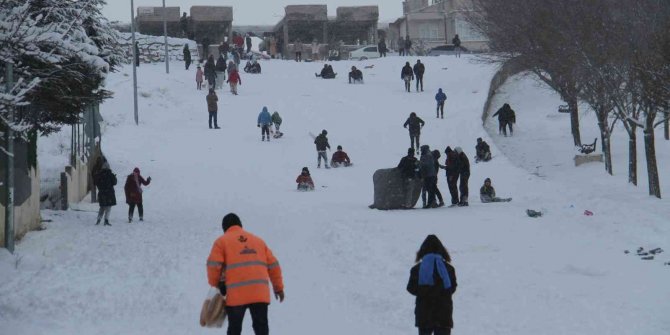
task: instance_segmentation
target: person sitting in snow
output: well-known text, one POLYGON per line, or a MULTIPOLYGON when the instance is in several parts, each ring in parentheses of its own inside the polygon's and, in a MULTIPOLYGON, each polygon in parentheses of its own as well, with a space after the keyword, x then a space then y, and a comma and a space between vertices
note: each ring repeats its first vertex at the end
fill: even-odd
POLYGON ((483 185, 480 189, 480 198, 482 203, 501 202, 508 202, 512 200, 512 198, 500 198, 496 197, 495 190, 491 183, 491 178, 486 178, 483 185))
POLYGON ((353 80, 353 84, 354 83, 358 82, 363 83, 363 75, 361 71, 354 66, 352 66, 351 71, 349 74, 349 83, 351 84, 353 80))
POLYGON ((297 185, 297 189, 300 191, 313 191, 315 188, 314 183, 312 179, 309 171, 307 167, 303 167, 302 170, 301 174, 297 177, 296 181, 297 185))
POLYGON ((320 74, 315 74, 316 77, 320 77, 323 79, 334 79, 336 76, 337 75, 334 71, 331 65, 327 64, 325 64, 323 69, 322 69, 320 74))
POLYGON ((491 160, 491 154, 489 145, 484 141, 483 142, 482 138, 477 138, 476 152, 476 156, 475 161, 478 162, 483 161, 485 162, 491 160))
POLYGON ((350 159, 346 153, 342 150, 342 146, 338 144, 337 149, 337 151, 332 155, 331 162, 331 166, 334 168, 340 167, 342 166, 347 167, 351 166, 351 162, 350 159))
POLYGON ((261 68, 260 64, 256 61, 255 60, 253 61, 248 61, 245 66, 244 71, 247 73, 256 74, 260 74, 261 72, 261 68))
POLYGON ((282 119, 278 112, 276 111, 272 114, 271 118, 275 128, 275 138, 277 138, 283 135, 284 134, 280 131, 280 127, 282 123, 282 119))

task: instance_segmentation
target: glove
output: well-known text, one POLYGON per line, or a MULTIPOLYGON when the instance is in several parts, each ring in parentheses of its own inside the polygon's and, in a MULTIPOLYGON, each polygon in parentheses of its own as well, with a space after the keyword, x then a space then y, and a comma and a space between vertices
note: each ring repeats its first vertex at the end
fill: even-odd
POLYGON ((275 298, 280 301, 280 303, 284 301, 284 292, 282 291, 278 291, 280 292, 275 292, 275 298))
POLYGON ((260 127, 260 124, 257 124, 257 127, 260 127))
POLYGON ((150 177, 149 177, 147 178, 147 182, 149 182, 153 179, 150 177))
POLYGON ((218 284, 218 288, 222 296, 226 296, 227 291, 226 289, 225 282, 219 282, 218 284))

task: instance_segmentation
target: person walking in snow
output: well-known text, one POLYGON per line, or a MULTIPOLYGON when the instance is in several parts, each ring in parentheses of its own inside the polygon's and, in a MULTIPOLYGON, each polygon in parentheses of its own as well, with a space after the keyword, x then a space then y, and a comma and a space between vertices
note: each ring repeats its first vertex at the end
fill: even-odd
POLYGON ((315 61, 319 60, 319 51, 320 47, 318 41, 315 39, 314 39, 311 45, 312 56, 312 60, 315 61))
POLYGON ((228 80, 232 94, 237 95, 238 95, 237 88, 238 85, 242 86, 241 79, 238 69, 232 69, 234 70, 230 72, 228 80))
POLYGON ((416 113, 412 112, 404 124, 404 128, 408 128, 412 148, 416 147, 417 151, 420 147, 420 134, 422 127, 426 124, 423 120, 416 115, 416 113), (416 141, 416 146, 414 145, 416 141))
POLYGON ((216 64, 213 55, 209 55, 204 67, 204 72, 205 78, 208 82, 208 88, 210 88, 214 89, 216 85, 216 64))
POLYGON ((185 64, 185 69, 188 70, 192 61, 190 49, 189 50, 188 44, 185 44, 183 50, 183 56, 185 64))
POLYGON ((500 198, 496 197, 495 189, 492 185, 490 178, 486 178, 483 185, 480 189, 480 199, 482 203, 503 202, 508 202, 512 200, 512 198, 500 198))
POLYGON ((480 137, 480 138, 477 138, 476 153, 476 162, 484 161, 485 162, 491 160, 491 154, 489 145, 480 137))
POLYGON ((437 118, 444 118, 443 114, 444 112, 444 105, 447 98, 446 94, 443 91, 441 87, 435 97, 435 99, 437 103, 437 118))
POLYGON ((215 69, 216 71, 216 77, 218 78, 216 86, 216 89, 221 89, 223 86, 223 84, 226 79, 226 72, 227 68, 226 61, 223 55, 219 55, 219 57, 216 63, 215 69))
POLYGON ((235 70, 237 70, 237 67, 233 61, 232 60, 228 62, 227 71, 228 76, 235 70))
POLYGON ((252 46, 252 39, 248 32, 245 37, 246 49, 246 54, 248 54, 251 52, 252 46))
POLYGON ((197 67, 196 76, 197 90, 201 90, 202 88, 202 86, 204 74, 201 67, 198 65, 197 67))
POLYGON ((415 156, 415 152, 414 148, 409 148, 406 156, 402 158, 397 167, 404 181, 406 193, 405 194, 405 203, 404 208, 408 209, 413 207, 412 199, 413 195, 413 179, 417 177, 417 173, 419 169, 419 163, 415 156))
POLYGON ((318 163, 317 168, 320 168, 322 159, 324 160, 325 168, 329 168, 326 152, 327 149, 330 150, 330 146, 328 142, 327 136, 327 132, 324 128, 321 133, 321 134, 316 137, 314 143, 316 145, 316 149, 318 154, 318 163))
POLYGON ((386 43, 384 38, 382 38, 378 44, 378 51, 380 55, 380 59, 382 57, 386 57, 387 49, 386 43))
POLYGON ((344 152, 341 145, 337 145, 337 151, 332 155, 331 160, 331 165, 333 168, 342 167, 347 167, 351 166, 351 162, 349 157, 346 152, 344 152))
POLYGON ((404 40, 403 36, 400 36, 397 42, 398 52, 399 52, 399 56, 403 56, 405 55, 404 48, 405 44, 405 40, 404 40))
POLYGON ((300 191, 313 191, 315 188, 314 183, 312 179, 309 171, 307 167, 303 167, 302 170, 301 174, 296 178, 297 188, 300 191))
POLYGON ((513 134, 513 125, 516 121, 515 116, 515 112, 511 108, 509 104, 505 103, 492 117, 498 116, 499 126, 499 133, 503 133, 506 138, 507 134, 506 128, 509 127, 511 137, 513 134))
POLYGON ((411 92, 411 81, 414 80, 414 75, 412 67, 411 67, 409 62, 406 62, 405 66, 402 68, 401 73, 401 78, 404 82, 405 86, 405 90, 408 92, 411 92))
POLYGON ((297 39, 294 43, 295 58, 296 62, 300 62, 302 61, 302 57, 303 45, 300 39, 297 39))
POLYGON ((436 197, 437 173, 435 159, 430 150, 428 145, 421 146, 420 169, 421 176, 424 182, 423 186, 428 194, 427 198, 427 202, 422 208, 433 208, 438 207, 435 199, 436 197))
POLYGON ((117 183, 116 175, 112 173, 108 162, 103 158, 104 161, 100 170, 94 175, 95 185, 98 189, 98 194, 99 210, 97 218, 96 225, 99 225, 104 215, 104 226, 112 226, 109 222, 109 216, 111 211, 111 207, 116 205, 116 200, 114 187, 117 183))
POLYGON ((419 60, 416 61, 418 62, 414 65, 413 70, 416 80, 416 91, 418 92, 420 87, 420 91, 423 92, 423 76, 425 71, 425 67, 423 63, 419 60))
POLYGON ((220 129, 218 125, 217 119, 218 109, 218 97, 214 89, 210 87, 209 93, 206 97, 207 106, 209 115, 208 124, 209 122, 209 129, 212 129, 212 122, 215 129, 220 129))
POLYGON ((470 166, 468 158, 459 146, 453 150, 458 154, 458 171, 460 182, 459 186, 460 194, 460 201, 457 206, 468 206, 468 194, 469 196, 468 182, 470 175, 470 166))
POLYGON ((141 187, 142 185, 147 186, 151 183, 151 177, 148 177, 146 180, 141 176, 139 168, 135 167, 132 174, 128 175, 126 181, 124 188, 125 193, 126 197, 126 202, 129 206, 128 215, 128 222, 131 224, 134 213, 135 206, 138 208, 139 220, 143 222, 143 199, 142 195, 143 191, 141 187))
POLYGON ((228 60, 228 54, 230 49, 229 45, 226 41, 222 41, 218 48, 219 54, 223 56, 226 61, 228 60))
POLYGON ((416 256, 416 264, 410 269, 410 276, 407 286, 407 291, 416 297, 415 304, 415 325, 419 330, 419 335, 449 335, 453 326, 453 304, 452 297, 457 287, 457 280, 454 268, 451 264, 451 258, 447 250, 436 235, 428 235, 422 244, 416 256))
POLYGON ((222 220, 223 235, 215 240, 206 263, 208 282, 211 287, 218 288, 222 296, 226 297, 225 304, 228 326, 227 335, 241 335, 243 321, 246 310, 250 310, 255 335, 269 335, 268 308, 271 300, 270 287, 271 282, 275 298, 281 303, 285 299, 281 267, 270 249, 262 239, 243 229, 240 218, 235 213, 228 213, 222 220))
POLYGON ((446 170, 446 174, 448 186, 451 197, 451 206, 455 206, 459 204, 458 182, 459 178, 459 155, 448 146, 445 151, 446 157, 445 166, 440 167, 446 170))
POLYGON ((454 45, 456 53, 456 57, 459 58, 461 57, 461 41, 457 33, 455 36, 452 40, 452 44, 454 45))
POLYGON ((257 120, 257 127, 260 127, 262 131, 262 141, 265 141, 266 135, 268 143, 270 140, 270 128, 272 124, 272 117, 270 113, 268 111, 267 107, 263 107, 262 111, 259 114, 257 120))

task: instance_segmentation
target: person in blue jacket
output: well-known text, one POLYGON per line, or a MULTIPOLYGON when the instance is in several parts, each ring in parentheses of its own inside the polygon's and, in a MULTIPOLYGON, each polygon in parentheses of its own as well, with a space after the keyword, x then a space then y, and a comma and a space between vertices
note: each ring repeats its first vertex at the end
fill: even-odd
POLYGON ((261 128, 262 130, 262 141, 266 141, 265 140, 267 134, 267 141, 270 141, 270 127, 272 124, 272 117, 270 113, 268 111, 267 107, 263 107, 262 112, 258 115, 257 126, 261 128))
POLYGON ((444 118, 443 114, 444 112, 444 105, 447 98, 446 94, 442 92, 441 87, 435 97, 435 99, 437 102, 437 118, 444 118))

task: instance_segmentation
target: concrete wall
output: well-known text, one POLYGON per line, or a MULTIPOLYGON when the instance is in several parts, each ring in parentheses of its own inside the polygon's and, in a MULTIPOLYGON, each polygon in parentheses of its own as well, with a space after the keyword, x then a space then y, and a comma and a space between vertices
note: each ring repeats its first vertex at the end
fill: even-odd
MULTIPOLYGON (((39 168, 35 169, 30 169, 29 175, 31 179, 31 186, 32 190, 31 195, 23 204, 15 207, 15 235, 17 240, 23 237, 28 231, 39 229, 41 221, 40 210, 40 179, 39 168)), ((5 231, 5 207, 0 204, 0 247, 4 247, 5 231)))
POLYGON ((67 199, 67 204, 78 203, 88 194, 89 188, 89 170, 87 164, 77 158, 74 166, 66 166, 65 171, 61 174, 66 178, 61 178, 62 182, 61 187, 67 192, 64 199, 67 199))

